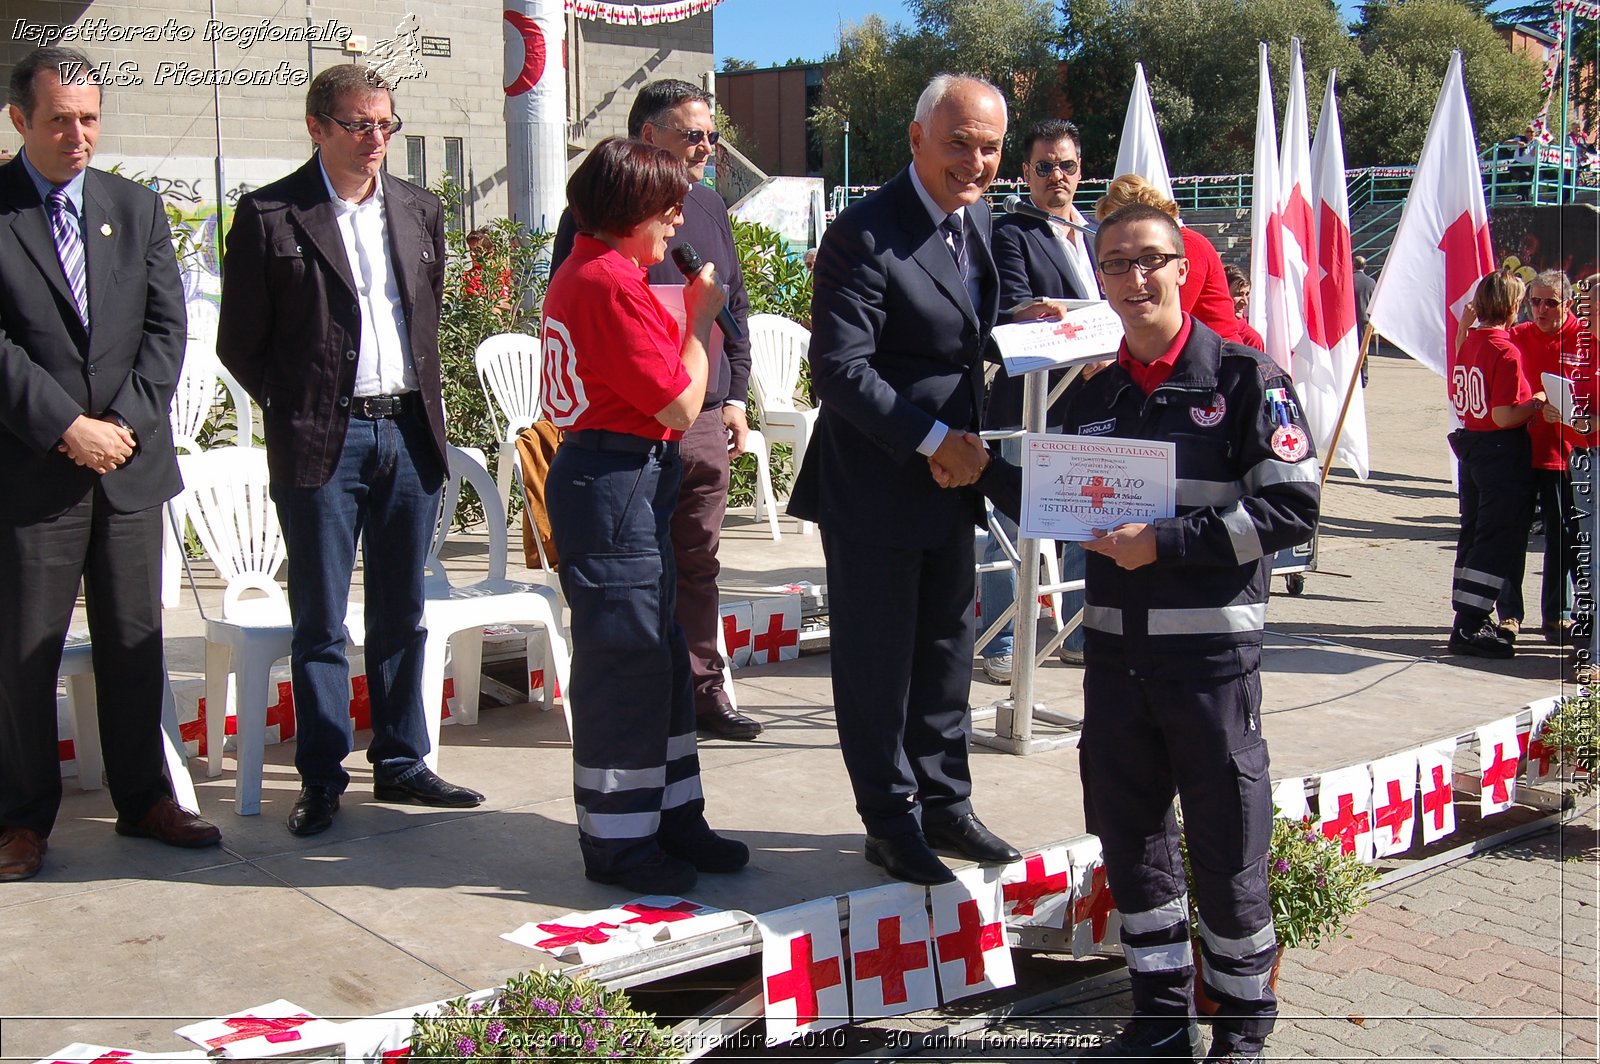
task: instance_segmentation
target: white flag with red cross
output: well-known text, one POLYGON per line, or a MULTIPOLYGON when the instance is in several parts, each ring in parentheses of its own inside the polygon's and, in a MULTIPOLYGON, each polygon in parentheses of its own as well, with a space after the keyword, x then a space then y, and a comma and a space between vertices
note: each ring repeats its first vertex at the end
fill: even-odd
POLYGON ((1090 836, 1072 843, 1068 848, 1073 878, 1073 895, 1069 917, 1069 926, 1072 932, 1072 951, 1075 958, 1116 951, 1120 943, 1121 918, 1107 880, 1101 844, 1097 837, 1090 836))
POLYGON ((1452 738, 1417 750, 1419 773, 1420 817, 1424 845, 1431 844, 1454 833, 1456 826, 1454 787, 1454 769, 1455 743, 1452 738))
POLYGON ((39 1059, 35 1064, 117 1064, 134 1061, 156 1061, 205 1060, 207 1056, 202 1050, 156 1053, 119 1049, 84 1043, 72 1043, 50 1055, 39 1059))
POLYGON ((958 871, 954 882, 929 887, 937 976, 946 1003, 984 991, 1014 985, 1015 977, 1009 946, 1006 941, 998 869, 975 867, 958 871))
POLYGON ((1008 926, 1035 926, 1061 929, 1065 927, 1071 899, 1071 862, 1064 847, 1054 845, 1001 868, 1000 875, 1004 917, 1008 926))
POLYGON ((1296 378, 1319 455, 1328 467, 1340 461, 1365 480, 1370 472, 1364 390, 1359 383, 1360 342, 1355 309, 1353 254, 1342 133, 1335 89, 1336 70, 1330 70, 1311 154, 1312 184, 1316 226, 1316 259, 1311 276, 1320 292, 1320 316, 1311 323, 1308 375, 1296 378), (1331 442, 1342 408, 1344 420, 1335 449, 1331 442))
POLYGON ((1446 375, 1451 349, 1464 308, 1479 279, 1495 267, 1476 147, 1462 73, 1461 52, 1452 54, 1397 229, 1369 305, 1369 321, 1374 330, 1442 377, 1446 375))
POLYGON ((1293 777, 1277 781, 1272 788, 1272 796, 1276 816, 1298 822, 1310 817, 1310 809, 1307 797, 1304 777, 1293 777))
POLYGON ((1255 138, 1252 201, 1250 277, 1252 295, 1248 312, 1249 321, 1266 342, 1266 353, 1286 372, 1290 371, 1293 342, 1288 290, 1285 283, 1283 221, 1279 206, 1279 164, 1276 120, 1270 77, 1267 43, 1261 42, 1259 46, 1258 112, 1255 138))
POLYGON ((1406 852, 1411 847, 1415 832, 1417 783, 1417 754, 1413 751, 1381 758, 1371 763, 1369 769, 1373 783, 1373 845, 1375 858, 1406 852))
POLYGON ((768 1045, 792 1042, 803 1035, 847 1024, 851 1018, 845 978, 844 954, 836 900, 831 896, 754 917, 762 938, 762 977, 768 1045))
POLYGON ((1136 63, 1136 72, 1117 154, 1115 177, 1134 173, 1147 180, 1166 198, 1173 199, 1172 184, 1142 63, 1136 63))
POLYGON ((887 1017, 931 1009, 938 1005, 926 889, 905 882, 849 893, 849 941, 851 961, 851 995, 856 1019, 887 1017))
POLYGON ((1529 785, 1541 784, 1555 778, 1559 772, 1559 751, 1546 744, 1542 735, 1545 723, 1558 706, 1558 698, 1548 698, 1530 704, 1531 719, 1529 729, 1525 732, 1518 732, 1527 764, 1526 777, 1529 785))
POLYGON ((657 939, 665 938, 675 940, 706 934, 742 923, 749 919, 748 914, 735 910, 723 910, 674 896, 645 896, 636 898, 612 911, 619 913, 619 922, 624 930, 637 930, 650 933, 657 939))
POLYGON ((1320 449, 1325 442, 1311 417, 1311 406, 1301 382, 1313 379, 1316 361, 1315 338, 1321 331, 1321 291, 1317 275, 1316 237, 1306 93, 1300 43, 1297 38, 1291 40, 1291 73, 1280 147, 1279 191, 1277 205, 1282 224, 1283 276, 1287 299, 1292 375, 1320 449))
POLYGON ((230 1059, 258 1059, 343 1045, 344 1040, 340 1025, 320 1018, 284 999, 279 999, 245 1011, 216 1019, 209 1019, 177 1029, 176 1035, 200 1046, 212 1055, 230 1059))
POLYGON ((1516 717, 1512 716, 1478 727, 1476 734, 1479 749, 1480 797, 1480 814, 1485 817, 1508 810, 1515 802, 1520 760, 1520 749, 1517 736, 1516 717))
POLYGON ((1319 778, 1318 802, 1320 829, 1324 837, 1337 841, 1342 853, 1357 856, 1362 862, 1369 863, 1373 860, 1373 846, 1371 818, 1372 780, 1365 766, 1355 766, 1323 774, 1319 778))
POLYGON ((752 600, 751 651, 751 665, 773 664, 796 659, 799 655, 799 639, 802 615, 800 597, 796 594, 752 600))
POLYGON ((656 937, 656 928, 646 925, 628 925, 627 921, 631 914, 621 909, 608 909, 590 912, 573 912, 547 920, 528 922, 500 937, 523 947, 547 953, 559 959, 570 959, 574 954, 583 963, 592 963, 636 952, 656 937))
POLYGON ((750 662, 752 654, 751 648, 753 616, 750 602, 742 600, 723 604, 720 609, 720 622, 722 626, 723 648, 731 667, 735 669, 746 667, 750 662))

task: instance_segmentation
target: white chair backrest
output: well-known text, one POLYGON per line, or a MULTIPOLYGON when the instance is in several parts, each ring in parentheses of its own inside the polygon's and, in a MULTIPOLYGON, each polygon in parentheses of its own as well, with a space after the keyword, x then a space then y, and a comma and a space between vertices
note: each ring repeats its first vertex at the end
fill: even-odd
POLYGON ((269 490, 266 451, 256 448, 222 447, 178 458, 185 486, 179 500, 206 553, 225 582, 223 619, 238 615, 242 595, 255 591, 287 609, 284 593, 274 577, 286 559, 286 547, 269 490))
POLYGON ((220 313, 219 304, 209 299, 200 298, 186 301, 186 310, 188 326, 188 336, 191 343, 197 343, 214 353, 218 333, 220 313))
POLYGON ((169 411, 169 418, 174 445, 178 450, 193 453, 201 450, 198 439, 222 392, 221 366, 214 353, 214 340, 208 343, 191 338, 187 343, 183 365, 169 411))
POLYGON ((483 505, 489 538, 488 580, 505 580, 507 569, 508 543, 505 513, 500 504, 497 487, 487 469, 481 452, 451 446, 447 446, 449 471, 443 491, 440 515, 426 563, 428 580, 448 580, 438 556, 453 523, 463 481, 472 486, 483 505))
POLYGON ((487 401, 501 439, 514 436, 524 428, 538 421, 542 415, 539 402, 540 382, 540 342, 539 337, 522 333, 503 333, 487 338, 478 345, 475 354, 475 365, 487 401))
POLYGON ((750 316, 747 323, 751 344, 752 369, 751 376, 759 404, 763 409, 791 411, 796 409, 795 395, 802 366, 808 355, 810 333, 801 325, 781 316, 768 314, 750 316))

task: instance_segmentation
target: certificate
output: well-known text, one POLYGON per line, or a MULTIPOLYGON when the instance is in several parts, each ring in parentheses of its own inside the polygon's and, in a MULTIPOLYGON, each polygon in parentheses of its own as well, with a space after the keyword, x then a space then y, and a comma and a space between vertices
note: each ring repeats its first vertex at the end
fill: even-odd
POLYGON ((1023 437, 1023 495, 1021 536, 1081 541, 1093 540, 1096 529, 1107 531, 1127 522, 1143 523, 1174 515, 1175 449, 1172 443, 1105 437, 1043 434, 1028 434, 1023 437))
POLYGON ((1123 338, 1122 322, 1105 301, 1055 301, 1051 302, 1068 308, 1064 319, 1020 322, 998 326, 991 332, 1007 373, 1014 377, 1042 369, 1059 368, 1103 359, 1115 354, 1123 338))

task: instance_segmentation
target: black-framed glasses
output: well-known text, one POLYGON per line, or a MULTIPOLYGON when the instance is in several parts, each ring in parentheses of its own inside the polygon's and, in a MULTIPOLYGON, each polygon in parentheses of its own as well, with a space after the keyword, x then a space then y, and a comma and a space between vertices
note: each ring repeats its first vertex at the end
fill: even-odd
POLYGON ((324 112, 318 112, 318 116, 333 122, 354 137, 363 138, 375 132, 386 138, 391 137, 401 129, 403 124, 402 120, 398 115, 381 122, 373 122, 368 120, 346 121, 324 112))
POLYGON ((696 146, 704 141, 713 147, 718 145, 721 138, 720 132, 715 130, 707 131, 696 129, 685 129, 663 126, 662 128, 675 132, 682 136, 690 146, 696 146))
POLYGON ((1080 164, 1075 160, 1068 160, 1061 162, 1042 160, 1031 164, 1032 171, 1037 177, 1049 179, 1058 168, 1067 178, 1079 174, 1080 164))
POLYGON ((1564 301, 1558 298, 1534 297, 1527 297, 1526 302, 1530 307, 1537 308, 1545 307, 1552 308, 1557 308, 1563 305, 1564 301))
POLYGON ((1178 253, 1151 253, 1133 258, 1118 258, 1103 260, 1099 263, 1099 269, 1104 275, 1117 276, 1125 274, 1136 265, 1142 274, 1148 274, 1164 268, 1169 262, 1186 257, 1178 253))

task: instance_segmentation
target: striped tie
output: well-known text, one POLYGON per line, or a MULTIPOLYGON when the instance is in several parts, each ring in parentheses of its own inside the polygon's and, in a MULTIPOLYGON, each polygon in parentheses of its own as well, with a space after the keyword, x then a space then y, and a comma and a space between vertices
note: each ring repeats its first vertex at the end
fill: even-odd
POLYGON ((62 186, 53 190, 48 197, 53 238, 63 270, 73 295, 80 319, 88 327, 88 308, 85 257, 78 216, 65 190, 62 186))

